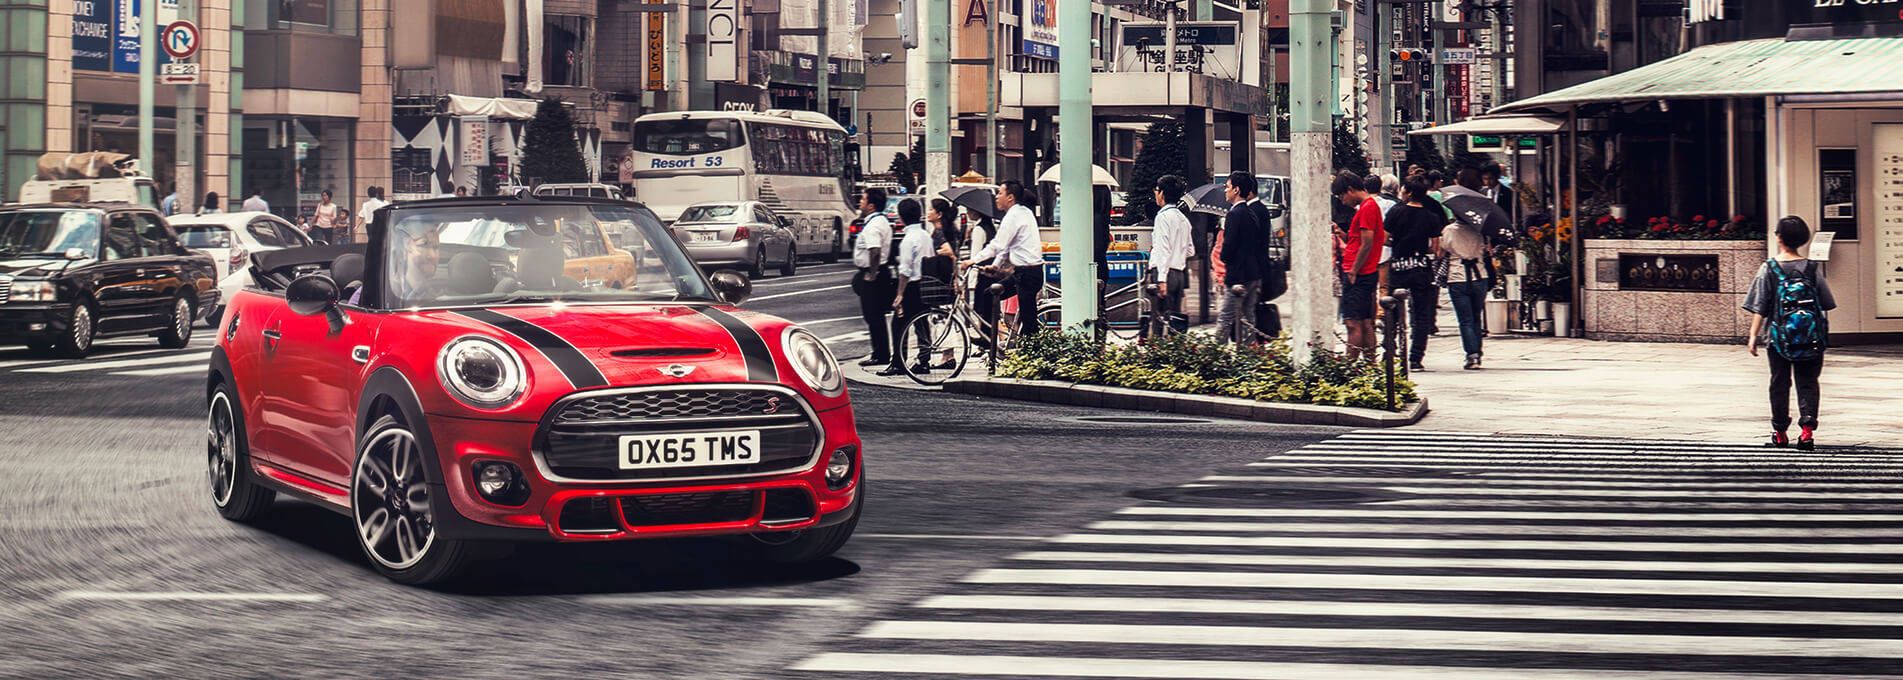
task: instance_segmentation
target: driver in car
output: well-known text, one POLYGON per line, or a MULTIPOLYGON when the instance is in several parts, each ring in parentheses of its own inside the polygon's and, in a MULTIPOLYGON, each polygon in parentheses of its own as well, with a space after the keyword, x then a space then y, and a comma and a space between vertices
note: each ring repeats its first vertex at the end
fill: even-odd
POLYGON ((392 278, 390 289, 394 296, 404 304, 413 305, 434 299, 440 291, 440 286, 436 280, 439 256, 441 225, 422 228, 419 232, 398 234, 401 240, 400 259, 396 264, 399 269, 398 274, 392 278))

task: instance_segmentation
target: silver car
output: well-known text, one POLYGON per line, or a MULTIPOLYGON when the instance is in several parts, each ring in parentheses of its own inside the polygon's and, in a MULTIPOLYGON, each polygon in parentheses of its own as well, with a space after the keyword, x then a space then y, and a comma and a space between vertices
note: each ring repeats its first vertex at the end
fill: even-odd
POLYGON ((692 259, 705 270, 734 268, 744 271, 752 278, 763 277, 769 265, 776 266, 782 276, 792 276, 797 268, 798 251, 788 221, 757 201, 699 203, 686 208, 672 228, 692 259))

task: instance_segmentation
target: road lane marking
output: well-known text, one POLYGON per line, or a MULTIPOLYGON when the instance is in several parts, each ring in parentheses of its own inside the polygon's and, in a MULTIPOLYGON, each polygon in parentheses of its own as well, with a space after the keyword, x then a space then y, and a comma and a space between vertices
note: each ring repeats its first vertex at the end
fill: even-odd
POLYGON ((1821 507, 1849 511, 1887 511, 1896 509, 1897 504, 1893 502, 1850 503, 1844 502, 1825 504, 1814 502, 1774 502, 1719 500, 1640 501, 1612 499, 1585 500, 1553 499, 1526 500, 1511 498, 1472 498, 1445 497, 1441 498, 1418 498, 1364 503, 1362 507, 1424 506, 1504 508, 1510 507, 1549 508, 1613 508, 1629 510, 1644 509, 1657 509, 1677 512, 1689 510, 1697 511, 1720 507, 1730 510, 1797 510, 1814 511, 1821 507))
POLYGON ((1807 513, 1778 514, 1693 512, 1662 514, 1658 513, 1578 511, 1572 512, 1546 511, 1425 510, 1343 509, 1289 509, 1134 506, 1118 510, 1116 514, 1129 515, 1287 518, 1296 517, 1466 519, 1485 519, 1628 520, 1672 522, 1740 521, 1745 522, 1903 522, 1903 514, 1853 514, 1807 513))
POLYGON ((1797 620, 1809 625, 1903 626, 1903 613, 1647 608, 1482 603, 1470 604, 1381 602, 1354 602, 1351 607, 1336 601, 1291 600, 1246 600, 1183 598, 1042 596, 1012 595, 938 595, 913 606, 924 609, 1031 611, 1127 612, 1186 614, 1226 614, 1299 616, 1392 617, 1432 617, 1486 619, 1526 619, 1698 623, 1787 625, 1797 620))
MULTIPOLYGON (((1491 451, 1413 448, 1355 449, 1317 449, 1306 448, 1290 451, 1291 457, 1340 457, 1346 459, 1414 457, 1436 459, 1471 459, 1507 462, 1538 461, 1604 461, 1613 463, 1652 460, 1677 461, 1700 461, 1719 460, 1737 462, 1765 463, 1789 461, 1807 461, 1830 462, 1846 460, 1896 462, 1896 455, 1885 454, 1823 453, 1815 454, 1762 452, 1747 456, 1729 452, 1660 451, 1623 449, 1604 451, 1571 451, 1567 453, 1502 450, 1491 451)), ((1275 460, 1285 457, 1277 455, 1263 460, 1275 460)))
POLYGON ((1433 630, 1429 629, 1355 629, 1227 626, 1028 623, 979 621, 878 621, 858 635, 863 638, 929 640, 1017 642, 1025 641, 1082 643, 1313 648, 1581 654, 1634 654, 1806 657, 1851 657, 1867 659, 1903 659, 1903 645, 1883 638, 1819 638, 1652 634, 1619 634, 1433 630))
POLYGON ((1190 546, 1423 550, 1507 550, 1516 551, 1561 550, 1596 552, 1703 553, 1758 553, 1844 555, 1903 555, 1903 544, 1874 544, 1862 542, 1815 543, 1717 543, 1690 541, 1579 541, 1557 540, 1464 540, 1358 537, 1289 537, 1128 534, 1068 534, 1054 538, 1051 542, 1064 544, 1190 546))
MULTIPOLYGON (((128 352, 110 352, 104 351, 110 348, 96 346, 93 360, 109 360, 163 353, 170 353, 178 351, 174 349, 152 349, 128 352)), ((28 366, 70 362, 70 359, 56 359, 41 359, 0 361, 0 368, 16 368, 28 366)))
POLYGON ((1810 574, 1861 574, 1894 575, 1899 572, 1899 564, 1877 562, 1748 562, 1718 561, 1600 560, 1512 558, 1402 557, 1345 555, 1215 554, 1180 553, 1032 551, 1011 555, 1008 559, 1032 562, 1055 562, 1208 565, 1291 567, 1348 567, 1402 569, 1449 569, 1656 572, 1810 574))
MULTIPOLYGON (((1449 535, 1486 535, 1650 537, 1753 538, 1861 538, 1871 540, 1903 540, 1903 527, 1863 528, 1829 528, 1807 527, 1768 528, 1753 527, 1607 526, 1466 524, 1356 523, 1227 522, 1219 521, 1102 521, 1087 525, 1089 530, 1104 531, 1230 532, 1241 533, 1395 533, 1449 535)), ((1898 572, 1903 574, 1903 565, 1897 565, 1898 572)))
POLYGON ((797 325, 804 327, 809 327, 849 321, 863 321, 864 316, 858 315, 842 317, 803 322, 797 322, 797 325))
POLYGON ((1547 472, 1569 472, 1598 473, 1620 470, 1635 470, 1710 473, 1763 473, 1769 470, 1824 470, 1892 473, 1899 470, 1897 464, 1821 461, 1819 465, 1784 463, 1774 465, 1716 461, 1703 462, 1675 461, 1668 463, 1640 460, 1616 464, 1580 465, 1578 461, 1562 461, 1569 464, 1548 464, 1535 461, 1512 461, 1508 462, 1462 459, 1427 459, 1409 458, 1345 462, 1337 458, 1279 457, 1271 460, 1249 463, 1249 468, 1411 468, 1490 471, 1497 470, 1503 465, 1513 465, 1526 469, 1547 472))
POLYGON ((862 330, 833 336, 822 339, 822 342, 827 345, 840 344, 846 342, 864 341, 869 339, 869 332, 862 330))
MULTIPOLYGON (((1301 484, 1348 484, 1364 486, 1384 486, 1399 483, 1410 485, 1512 487, 1612 487, 1637 490, 1658 489, 1807 489, 1843 487, 1851 489, 1874 485, 1895 488, 1899 480, 1868 477, 1848 478, 1855 481, 1828 482, 1808 477, 1801 478, 1785 477, 1780 481, 1747 482, 1723 481, 1582 480, 1578 479, 1496 479, 1478 475, 1451 477, 1424 477, 1368 476, 1354 477, 1247 475, 1214 475, 1201 478, 1199 482, 1301 484)), ((1728 474, 1724 479, 1736 479, 1728 474)))
POLYGON ((960 540, 983 541, 1045 541, 1051 537, 1045 536, 948 534, 912 534, 890 533, 855 533, 855 538, 885 539, 900 540, 960 540))
POLYGON ((857 608, 858 604, 852 600, 837 598, 755 597, 714 597, 647 595, 601 595, 580 597, 581 602, 593 605, 701 606, 718 607, 757 607, 762 608, 783 607, 849 609, 857 608))
POLYGON ((237 592, 226 593, 181 591, 173 592, 127 592, 76 590, 61 592, 57 599, 91 601, 165 601, 314 603, 329 600, 328 596, 320 594, 237 592))
POLYGON ((204 374, 209 369, 205 366, 193 365, 176 367, 113 372, 109 375, 122 376, 139 376, 143 377, 197 374, 204 374))
MULTIPOLYGON (((1754 673, 1680 672, 1546 669, 1233 661, 1193 659, 1112 658, 1035 656, 828 652, 801 661, 791 670, 835 673, 928 674, 939 675, 1069 677, 1158 679, 1195 678, 1205 680, 1296 680, 1312 678, 1335 680, 1769 680, 1778 676, 1754 673)), ((1895 680, 1895 676, 1865 676, 1831 675, 1832 680, 1895 680)))
POLYGON ((1490 496, 1524 496, 1613 497, 1617 498, 1638 497, 1656 498, 1673 497, 1689 499, 1724 498, 1860 500, 1871 501, 1888 501, 1903 500, 1903 493, 1819 492, 1773 491, 1722 491, 1631 489, 1568 489, 1532 488, 1450 487, 1378 486, 1383 490, 1401 493, 1429 495, 1490 496))
POLYGON ((756 289, 765 286, 771 286, 788 285, 804 283, 811 283, 814 277, 836 276, 853 273, 853 270, 839 269, 813 272, 808 273, 804 271, 791 277, 776 277, 770 280, 759 281, 754 284, 756 289))
POLYGON ((851 287, 849 284, 801 290, 757 297, 752 297, 747 299, 748 302, 756 302, 787 297, 801 295, 847 289, 851 287))
POLYGON ((1172 571, 1097 569, 993 569, 983 569, 961 579, 963 583, 1210 588, 1319 589, 1507 593, 1563 593, 1609 595, 1824 598, 1828 599, 1903 600, 1903 584, 1776 581, 1750 581, 1536 577, 1495 575, 1477 576, 1429 576, 1400 574, 1172 571))
POLYGON ((208 361, 212 352, 191 352, 151 358, 96 362, 44 367, 20 369, 19 373, 43 373, 54 374, 136 367, 178 363, 208 361))

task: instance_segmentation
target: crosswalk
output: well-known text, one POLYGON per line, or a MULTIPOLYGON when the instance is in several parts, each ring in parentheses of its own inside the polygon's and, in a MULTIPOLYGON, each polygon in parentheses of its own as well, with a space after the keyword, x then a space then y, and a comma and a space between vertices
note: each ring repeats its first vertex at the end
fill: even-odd
POLYGON ((176 349, 155 348, 155 342, 144 338, 103 341, 97 344, 88 358, 75 360, 39 357, 22 350, 0 351, 0 374, 15 374, 19 377, 36 376, 47 378, 105 375, 142 378, 204 374, 216 342, 210 330, 195 334, 187 347, 176 349))
POLYGON ((1261 679, 1445 679, 1664 678, 1738 680, 1776 677, 1903 678, 1903 450, 1777 451, 1747 444, 1362 430, 1186 484, 1167 500, 1148 501, 975 571, 790 667, 811 677, 964 676, 1261 679))

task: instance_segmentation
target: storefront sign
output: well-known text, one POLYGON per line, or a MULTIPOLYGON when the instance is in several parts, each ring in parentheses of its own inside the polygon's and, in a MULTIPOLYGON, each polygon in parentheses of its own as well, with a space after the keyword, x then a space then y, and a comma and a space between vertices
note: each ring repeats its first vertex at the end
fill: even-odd
POLYGON ((1873 169, 1875 173, 1875 274, 1874 279, 1878 318, 1903 318, 1903 124, 1878 124, 1873 127, 1875 161, 1873 169))
POLYGON ((741 79, 741 71, 737 45, 739 34, 738 21, 739 17, 738 0, 708 0, 705 29, 707 40, 707 80, 733 82, 741 79))
MULTIPOLYGON (((1830 24, 1896 22, 1903 18, 1903 0, 1785 0, 1787 19, 1792 24, 1830 24)), ((1707 2, 1711 4, 1720 4, 1719 0, 1694 0, 1694 6, 1707 2)))
POLYGON ((111 71, 114 0, 75 0, 73 4, 72 33, 73 68, 78 70, 101 71, 111 71))
POLYGON ((459 166, 482 166, 489 164, 489 123, 487 117, 477 116, 470 116, 457 119, 460 131, 457 155, 459 166))
POLYGON ((1026 6, 1029 21, 1024 30, 1022 48, 1024 55, 1052 59, 1058 59, 1058 0, 1028 0, 1026 6))
MULTIPOLYGON (((645 89, 651 91, 662 91, 666 89, 666 54, 667 36, 666 12, 646 12, 645 89)), ((648 4, 664 4, 666 0, 648 0, 648 4)))
POLYGON ((139 73, 141 27, 139 18, 142 0, 118 0, 115 10, 112 71, 120 73, 139 73))
POLYGON ((1833 231, 1838 239, 1856 240, 1858 236, 1857 196, 1858 192, 1857 171, 1857 153, 1855 149, 1818 149, 1820 219, 1818 227, 1820 231, 1833 231))
POLYGON ((1120 71, 1143 71, 1162 72, 1169 70, 1197 73, 1232 80, 1239 80, 1241 55, 1237 24, 1225 22, 1178 22, 1176 26, 1177 36, 1173 58, 1166 58, 1164 53, 1168 47, 1165 33, 1166 25, 1159 23, 1125 23, 1122 27, 1118 65, 1120 71))
POLYGON ((726 111, 754 112, 759 110, 764 91, 762 87, 733 83, 715 83, 714 88, 716 106, 719 110, 726 111))
POLYGON ((1459 48, 1443 48, 1438 62, 1443 65, 1470 65, 1475 63, 1477 52, 1476 48, 1463 47, 1459 48))

